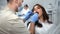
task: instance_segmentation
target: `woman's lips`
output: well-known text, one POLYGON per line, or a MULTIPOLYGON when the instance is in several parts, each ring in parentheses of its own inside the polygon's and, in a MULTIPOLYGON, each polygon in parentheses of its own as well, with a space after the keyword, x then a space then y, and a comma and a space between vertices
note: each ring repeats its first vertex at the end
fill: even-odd
POLYGON ((36 13, 40 14, 37 12, 36 12, 36 13))

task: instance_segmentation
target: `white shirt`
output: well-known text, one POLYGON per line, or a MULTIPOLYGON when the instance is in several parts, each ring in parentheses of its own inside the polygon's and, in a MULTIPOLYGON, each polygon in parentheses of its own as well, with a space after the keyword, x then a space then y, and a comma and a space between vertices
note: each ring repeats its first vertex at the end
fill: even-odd
POLYGON ((25 27, 23 22, 19 17, 15 15, 15 11, 12 10, 8 7, 6 7, 2 12, 1 10, 0 19, 0 34, 29 34, 29 33, 25 27))
POLYGON ((46 34, 48 31, 52 26, 53 25, 46 22, 48 21, 42 22, 41 21, 39 22, 43 25, 42 26, 41 28, 36 26, 35 29, 36 34, 46 34))

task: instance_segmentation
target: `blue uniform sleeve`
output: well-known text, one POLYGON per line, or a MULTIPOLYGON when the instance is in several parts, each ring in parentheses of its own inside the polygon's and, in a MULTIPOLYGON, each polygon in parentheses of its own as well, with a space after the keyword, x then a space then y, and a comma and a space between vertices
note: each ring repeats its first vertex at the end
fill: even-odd
POLYGON ((38 19, 38 14, 36 12, 32 17, 31 15, 30 22, 31 22, 35 23, 38 19))

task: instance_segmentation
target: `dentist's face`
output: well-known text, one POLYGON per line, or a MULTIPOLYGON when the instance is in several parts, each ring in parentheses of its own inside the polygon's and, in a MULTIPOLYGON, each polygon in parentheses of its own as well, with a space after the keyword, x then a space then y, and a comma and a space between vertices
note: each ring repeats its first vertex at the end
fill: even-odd
POLYGON ((22 5, 23 1, 24 0, 14 0, 13 3, 17 6, 15 7, 20 7, 22 5))
POLYGON ((21 4, 22 6, 23 0, 18 0, 18 5, 20 8, 21 4))
POLYGON ((12 2, 16 8, 16 11, 18 11, 18 8, 21 7, 21 6, 23 2, 23 0, 13 0, 13 2, 12 2))

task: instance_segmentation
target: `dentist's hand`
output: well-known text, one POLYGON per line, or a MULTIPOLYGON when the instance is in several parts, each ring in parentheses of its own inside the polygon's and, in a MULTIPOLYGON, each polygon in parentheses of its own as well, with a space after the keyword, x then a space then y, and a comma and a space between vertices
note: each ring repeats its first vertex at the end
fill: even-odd
POLYGON ((33 14, 32 10, 31 12, 30 10, 29 12, 25 14, 25 18, 24 19, 25 21, 30 18, 31 14, 33 14))
POLYGON ((31 15, 30 21, 35 23, 38 19, 38 13, 35 13, 32 17, 31 15))

